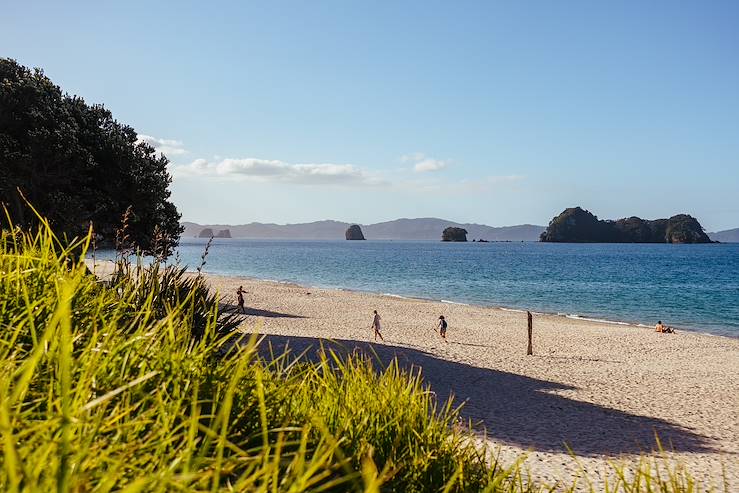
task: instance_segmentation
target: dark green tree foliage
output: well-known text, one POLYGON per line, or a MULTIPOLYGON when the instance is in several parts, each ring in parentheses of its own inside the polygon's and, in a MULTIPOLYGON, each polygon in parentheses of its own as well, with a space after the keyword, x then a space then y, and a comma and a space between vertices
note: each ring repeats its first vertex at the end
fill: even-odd
POLYGON ((646 220, 636 217, 614 220, 600 220, 590 212, 579 207, 567 209, 551 221, 547 229, 541 236, 541 241, 548 242, 571 242, 575 243, 588 242, 611 243, 710 243, 711 241, 698 221, 691 216, 684 214, 674 216, 669 219, 646 220))
POLYGON ((442 233, 442 241, 462 242, 466 242, 467 238, 466 236, 468 232, 465 229, 457 227, 446 227, 442 233))
POLYGON ((176 208, 169 200, 171 178, 166 169, 168 160, 147 143, 138 143, 135 129, 116 121, 109 110, 100 105, 88 105, 82 98, 67 95, 38 69, 31 70, 10 59, 0 58, 0 201, 7 206, 13 222, 23 227, 33 227, 38 219, 28 208, 22 196, 51 222, 56 231, 69 238, 86 233, 91 223, 98 238, 104 243, 112 245, 126 209, 131 208, 126 232, 130 245, 152 254, 155 247, 169 251, 176 243, 182 230, 176 208))

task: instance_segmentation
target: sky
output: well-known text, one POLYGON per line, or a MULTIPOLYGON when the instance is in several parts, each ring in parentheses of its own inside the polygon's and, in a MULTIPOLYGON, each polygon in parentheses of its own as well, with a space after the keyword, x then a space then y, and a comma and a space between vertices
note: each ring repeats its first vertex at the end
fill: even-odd
POLYGON ((709 232, 739 226, 739 2, 604 2, 582 1, 389 2, 316 1, 244 2, 24 2, 4 1, 0 18, 0 55, 43 70, 67 92, 104 105, 171 160, 172 198, 185 220, 203 223, 296 222, 330 219, 367 224, 402 217, 434 217, 499 226, 527 223, 545 224, 566 207, 579 205, 606 219, 636 215, 650 219, 686 212, 696 216, 709 232))

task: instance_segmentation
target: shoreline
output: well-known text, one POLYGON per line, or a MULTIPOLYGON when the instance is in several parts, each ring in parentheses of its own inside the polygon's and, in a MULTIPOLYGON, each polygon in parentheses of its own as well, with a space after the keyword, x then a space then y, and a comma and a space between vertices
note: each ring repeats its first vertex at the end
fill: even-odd
POLYGON ((609 475, 609 462, 623 463, 630 470, 643 456, 657 456, 673 465, 684 465, 697 480, 722 487, 724 466, 728 483, 739 487, 739 368, 739 339, 683 330, 676 334, 659 334, 649 327, 548 314, 534 314, 533 356, 526 356, 526 311, 499 307, 486 307, 406 297, 392 294, 306 286, 287 281, 262 280, 247 276, 226 276, 204 273, 206 280, 224 299, 226 310, 235 310, 235 288, 245 286, 247 311, 239 331, 263 334, 265 344, 277 353, 287 348, 298 354, 318 348, 323 342, 380 356, 383 363, 394 357, 409 367, 421 368, 423 379, 441 401, 453 395, 457 404, 463 404, 463 419, 470 419, 483 434, 478 438, 499 453, 505 465, 524 456, 533 476, 545 481, 573 479, 584 471, 598 485, 609 475), (374 308, 381 314, 384 340, 375 342, 369 327, 374 308), (444 342, 431 329, 441 313, 449 322, 448 341, 444 342), (667 452, 661 453, 654 434, 658 435, 667 452))
MULTIPOLYGON (((324 343, 378 357, 383 364, 395 357, 404 367, 420 369, 424 382, 442 403, 453 395, 456 406, 462 404, 462 418, 472 422, 480 442, 498 455, 505 466, 526 456, 525 465, 536 479, 553 484, 558 480, 571 481, 585 473, 597 488, 613 478, 612 463, 622 464, 631 473, 643 457, 657 457, 660 464, 686 468, 696 480, 721 490, 723 484, 739 487, 739 339, 685 330, 675 334, 657 334, 653 328, 550 314, 534 314, 533 355, 526 355, 526 311, 501 307, 487 307, 406 297, 392 294, 305 286, 288 281, 262 280, 247 276, 226 276, 205 272, 204 279, 222 297, 223 311, 236 311, 235 289, 244 285, 246 313, 237 315, 242 320, 238 331, 263 335, 262 346, 277 355, 288 349, 295 355, 317 350, 324 343), (373 309, 381 313, 384 342, 374 341, 370 323, 373 309), (441 313, 449 321, 448 340, 444 342, 432 329, 441 313), (658 435, 666 451, 662 452, 654 437, 658 435)), ((97 265, 98 274, 105 276, 105 266, 97 265)))
MULTIPOLYGON (((481 304, 423 297, 376 291, 371 291, 344 287, 312 285, 289 280, 285 280, 262 278, 246 275, 240 275, 211 272, 202 272, 206 276, 214 276, 260 282, 266 282, 306 289, 314 289, 331 290, 342 292, 358 293, 400 299, 474 307, 484 309, 490 309, 520 313, 525 313, 529 311, 536 316, 556 317, 610 325, 625 326, 642 329, 650 329, 654 330, 654 326, 638 322, 608 319, 584 314, 574 314, 559 312, 536 311, 530 309, 490 304, 481 304)), ((707 329, 673 325, 669 326, 679 331, 707 336, 725 338, 739 340, 739 331, 736 335, 729 333, 715 333, 707 329)), ((196 269, 188 269, 187 272, 192 274, 196 273, 196 269)))

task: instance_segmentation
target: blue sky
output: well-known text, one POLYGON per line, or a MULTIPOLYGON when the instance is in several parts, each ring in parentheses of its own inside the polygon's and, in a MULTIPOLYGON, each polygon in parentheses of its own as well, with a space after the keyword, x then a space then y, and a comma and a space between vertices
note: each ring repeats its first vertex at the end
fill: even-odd
POLYGON ((402 217, 436 217, 495 225, 545 223, 567 206, 582 205, 605 219, 636 215, 650 219, 685 212, 696 215, 709 231, 739 226, 739 3, 735 2, 286 2, 128 2, 7 2, 0 17, 0 56, 9 56, 26 65, 42 67, 57 84, 91 102, 102 103, 165 152, 172 161, 173 197, 185 220, 201 222, 298 222, 331 218, 366 223, 402 217))

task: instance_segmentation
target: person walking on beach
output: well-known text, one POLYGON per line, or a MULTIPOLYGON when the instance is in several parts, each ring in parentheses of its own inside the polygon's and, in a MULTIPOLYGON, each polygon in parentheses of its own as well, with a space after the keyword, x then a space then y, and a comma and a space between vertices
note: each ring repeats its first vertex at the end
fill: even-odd
POLYGON ((247 291, 243 290, 243 286, 239 286, 239 287, 236 292, 237 296, 238 308, 241 312, 245 314, 246 312, 244 305, 244 296, 243 296, 245 292, 247 291))
POLYGON ((372 327, 374 331, 374 337, 375 343, 377 340, 378 335, 384 343, 384 339, 380 331, 381 329, 381 318, 378 313, 377 310, 374 310, 374 316, 373 318, 372 327))
POLYGON ((448 325, 443 315, 442 314, 439 318, 438 327, 439 333, 442 338, 447 342, 446 338, 446 334, 448 325))

